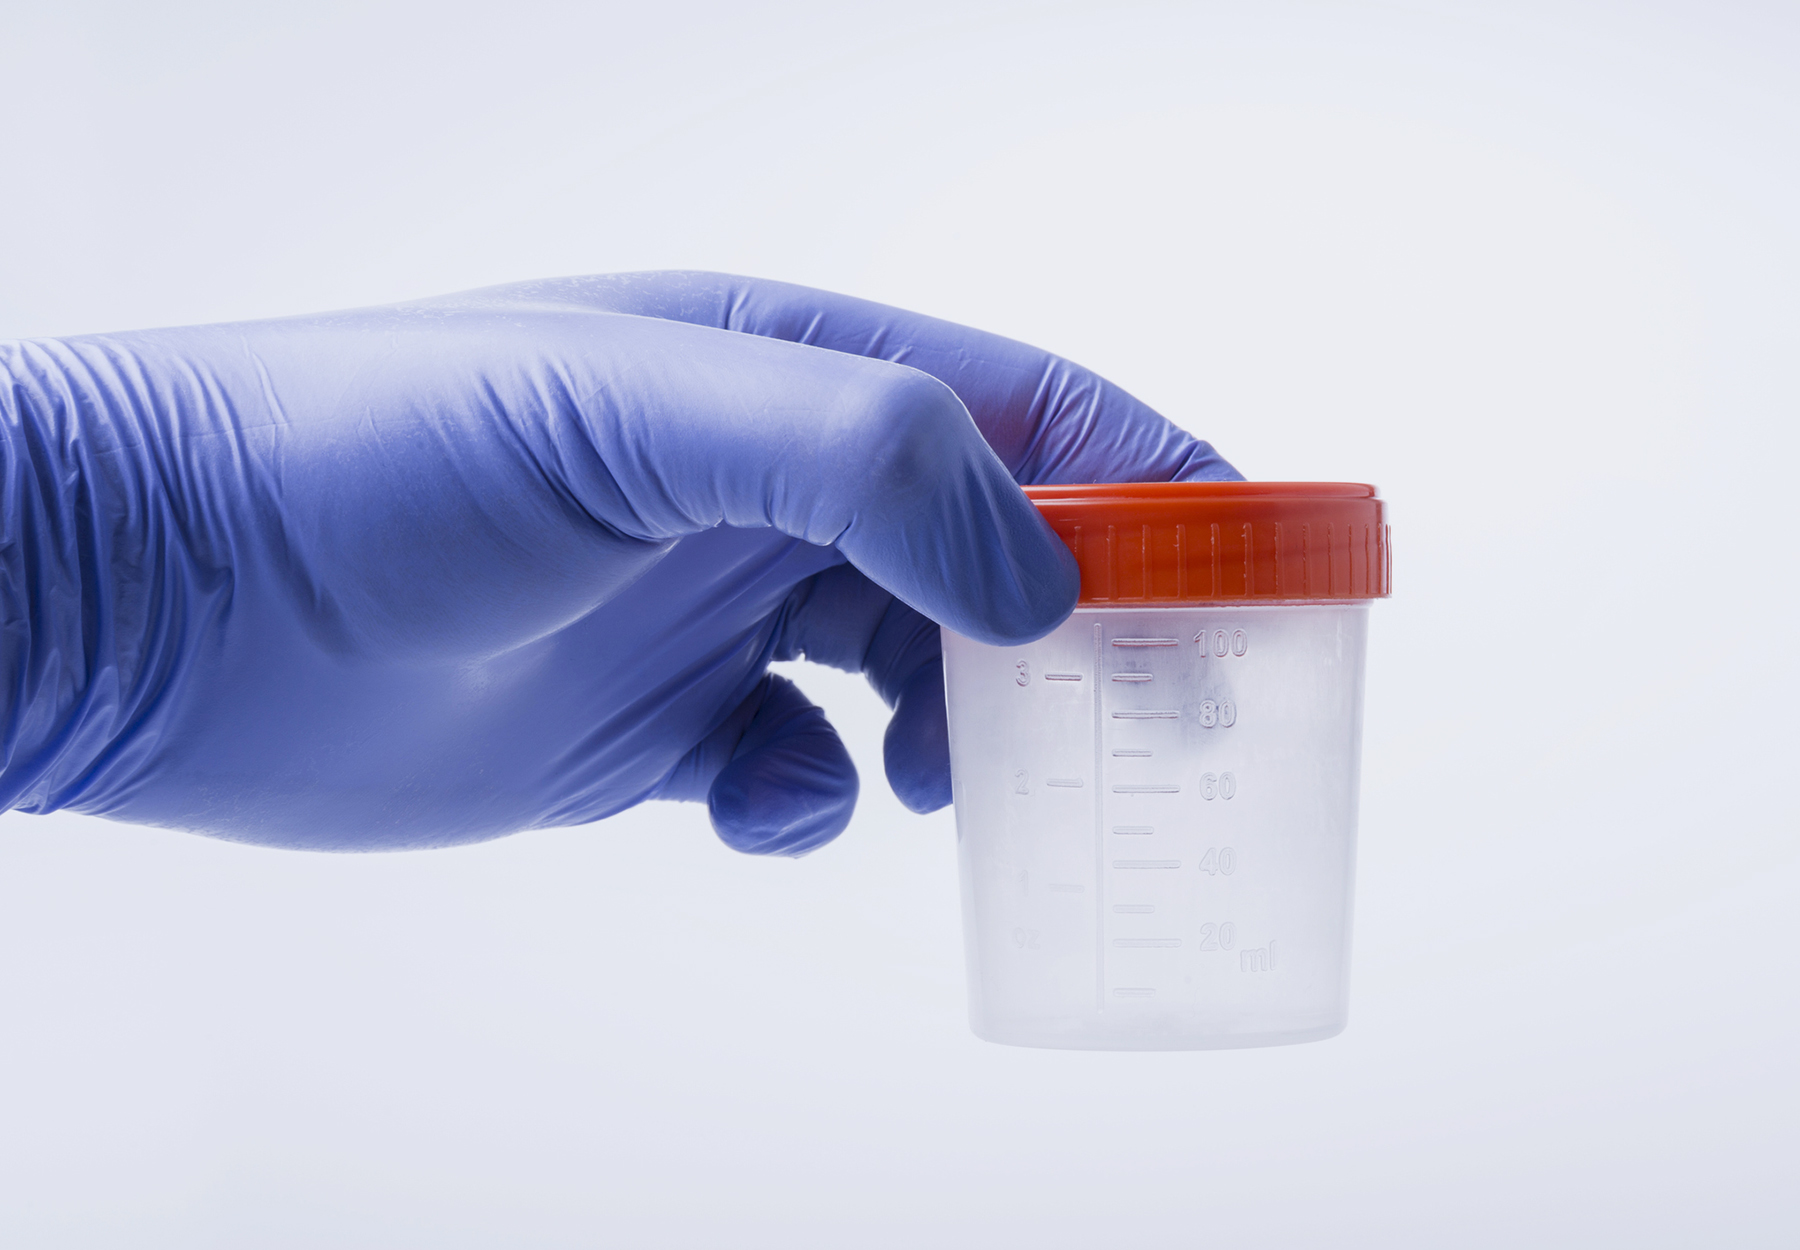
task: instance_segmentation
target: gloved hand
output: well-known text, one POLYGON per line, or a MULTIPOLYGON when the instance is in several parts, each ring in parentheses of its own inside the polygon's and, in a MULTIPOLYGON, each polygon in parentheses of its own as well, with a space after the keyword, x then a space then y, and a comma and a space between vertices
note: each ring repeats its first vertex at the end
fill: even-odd
POLYGON ((885 748, 889 781, 913 810, 941 807, 950 794, 937 622, 996 644, 1041 637, 1070 612, 1078 587, 1072 559, 1013 482, 1236 478, 1217 455, 1120 390, 1066 361, 1011 341, 862 301, 774 283, 692 272, 541 281, 371 310, 280 320, 0 345, 0 809, 77 811, 279 846, 348 849, 432 846, 594 820, 654 797, 707 800, 720 837, 740 850, 799 855, 841 832, 856 801, 856 771, 822 712, 765 665, 799 656, 865 674, 894 710, 885 748))

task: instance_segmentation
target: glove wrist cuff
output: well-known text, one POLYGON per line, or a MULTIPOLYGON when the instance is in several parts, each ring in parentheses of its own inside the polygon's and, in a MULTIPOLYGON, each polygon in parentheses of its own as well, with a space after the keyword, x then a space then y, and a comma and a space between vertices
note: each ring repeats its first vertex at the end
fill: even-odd
POLYGON ((153 667, 153 619, 168 620, 167 590, 150 544, 167 526, 147 516, 141 487, 116 471, 119 458, 96 455, 96 444, 111 446, 108 405, 87 402, 56 357, 63 345, 27 343, 0 348, 0 811, 50 812, 91 796, 95 780, 155 695, 141 678, 153 667), (96 472, 96 461, 115 465, 114 473, 96 472))

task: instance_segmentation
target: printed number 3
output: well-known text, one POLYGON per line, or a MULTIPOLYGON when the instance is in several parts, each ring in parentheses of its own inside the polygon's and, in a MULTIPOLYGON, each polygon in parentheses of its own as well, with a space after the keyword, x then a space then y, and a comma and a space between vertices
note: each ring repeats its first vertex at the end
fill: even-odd
POLYGON ((1029 684, 1030 678, 1030 671, 1028 662, 1021 660, 1016 663, 1015 667, 1017 671, 1015 680, 1017 685, 1023 687, 1029 684))

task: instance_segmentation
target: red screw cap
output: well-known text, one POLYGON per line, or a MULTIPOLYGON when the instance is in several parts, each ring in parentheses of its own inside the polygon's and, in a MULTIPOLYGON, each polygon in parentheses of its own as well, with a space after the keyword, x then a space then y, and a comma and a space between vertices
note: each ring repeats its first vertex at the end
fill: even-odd
POLYGON ((1081 572, 1080 604, 1101 605, 1348 600, 1387 597, 1391 592, 1391 549, 1383 502, 1373 486, 1348 483, 1182 482, 1026 486, 1025 491, 1074 554, 1081 572))

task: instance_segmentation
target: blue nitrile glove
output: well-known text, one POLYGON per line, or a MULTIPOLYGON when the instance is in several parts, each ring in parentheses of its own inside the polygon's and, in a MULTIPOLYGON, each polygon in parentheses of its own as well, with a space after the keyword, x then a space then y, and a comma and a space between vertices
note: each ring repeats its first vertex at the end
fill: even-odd
POLYGON ((0 694, 5 697, 0 809, 73 810, 279 846, 354 849, 441 845, 597 819, 653 797, 707 800, 721 838, 740 850, 798 855, 843 830, 856 800, 856 771, 824 715, 766 664, 797 655, 865 674, 894 709, 885 755, 893 788, 916 811, 950 798, 937 621, 980 640, 1025 641, 1051 630, 1073 607, 1078 583, 1071 557, 1013 483, 1236 477, 1213 451, 1093 374, 1025 345, 886 307, 797 287, 710 274, 662 273, 535 282, 385 308, 291 319, 0 345, 0 694))

